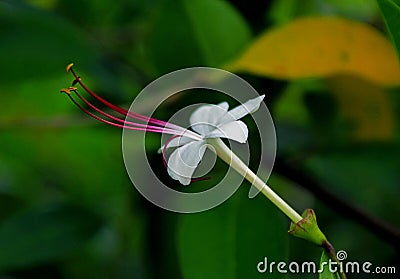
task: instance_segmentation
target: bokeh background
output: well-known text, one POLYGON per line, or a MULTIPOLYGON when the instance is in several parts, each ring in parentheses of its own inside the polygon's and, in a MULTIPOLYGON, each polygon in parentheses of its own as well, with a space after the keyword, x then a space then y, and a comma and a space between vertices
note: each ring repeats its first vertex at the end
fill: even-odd
MULTIPOLYGON (((400 77, 395 49, 385 25, 385 17, 389 25, 396 16, 387 17, 388 9, 383 17, 377 2, 395 5, 396 1, 278 0, 273 1, 181 0, 82 1, 72 0, 2 0, 0 4, 0 248, 0 278, 318 278, 309 274, 258 274, 256 266, 266 255, 270 261, 319 261, 321 249, 288 235, 289 221, 261 195, 251 200, 247 198, 248 184, 244 183, 240 190, 223 205, 203 213, 185 215, 165 211, 145 200, 132 185, 124 167, 121 149, 121 130, 99 123, 80 112, 58 89, 70 86, 73 77, 65 75, 65 66, 73 61, 79 73, 98 94, 126 108, 145 85, 165 73, 189 66, 212 66, 233 70, 266 96, 266 101, 276 124, 278 148, 276 167, 268 183, 299 211, 312 207, 317 213, 319 225, 338 250, 346 250, 349 261, 370 261, 375 266, 397 266, 399 259, 400 196, 399 95, 400 77), (332 16, 339 19, 341 28, 324 19, 332 16), (296 20, 305 17, 312 19, 304 26, 296 20)), ((158 152, 159 136, 149 135, 147 148, 150 162, 162 180, 175 190, 198 191, 213 185, 213 180, 198 182, 185 189, 167 176, 158 152)), ((200 91, 195 97, 180 97, 165 103, 157 112, 157 117, 167 119, 177 110, 193 102, 221 102, 225 97, 218 94, 205 101, 200 91)), ((227 170, 223 163, 217 163, 210 176, 217 179, 227 170)), ((253 149, 251 166, 257 166, 257 145, 253 149)), ((256 141, 257 130, 252 129, 249 141, 256 141)), ((372 278, 365 273, 348 278, 372 278)))

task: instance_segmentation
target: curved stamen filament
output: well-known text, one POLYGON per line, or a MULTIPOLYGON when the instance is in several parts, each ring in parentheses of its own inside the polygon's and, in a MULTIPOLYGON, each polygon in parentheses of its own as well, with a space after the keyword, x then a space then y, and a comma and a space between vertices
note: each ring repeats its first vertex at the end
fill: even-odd
POLYGON ((75 90, 72 90, 84 103, 97 112, 112 120, 122 123, 125 125, 141 128, 146 128, 146 130, 151 129, 158 129, 162 131, 173 131, 177 132, 177 131, 170 129, 157 126, 148 125, 144 124, 127 121, 111 115, 101 110, 92 104, 88 101, 75 90))
MULTIPOLYGON (((182 134, 185 133, 187 137, 193 138, 194 139, 199 140, 202 138, 198 134, 177 125, 167 122, 153 118, 149 117, 136 113, 130 111, 122 108, 111 103, 96 94, 84 84, 79 76, 75 72, 73 69, 73 64, 69 64, 66 69, 67 74, 70 70, 75 79, 73 84, 79 83, 85 91, 97 100, 109 108, 118 113, 126 117, 128 117, 155 125, 153 128, 156 126, 169 129, 174 130, 178 133, 182 134)), ((146 126, 148 125, 142 124, 146 126)), ((134 122, 129 122, 132 123, 134 122)), ((140 123, 135 123, 138 124, 140 123)))
POLYGON ((83 83, 81 79, 75 72, 72 68, 73 64, 71 64, 67 66, 67 72, 71 70, 71 72, 75 78, 75 83, 79 83, 85 91, 109 108, 125 116, 128 116, 133 118, 139 120, 162 126, 169 126, 169 128, 177 128, 182 129, 182 128, 178 126, 164 121, 138 114, 122 108, 111 103, 96 94, 83 83))
POLYGON ((177 131, 174 130, 161 127, 150 126, 140 127, 129 126, 121 124, 115 123, 106 119, 104 119, 93 113, 89 111, 76 101, 71 95, 72 94, 67 94, 67 95, 74 104, 85 113, 93 118, 97 120, 115 127, 133 130, 151 132, 170 134, 176 135, 177 131))

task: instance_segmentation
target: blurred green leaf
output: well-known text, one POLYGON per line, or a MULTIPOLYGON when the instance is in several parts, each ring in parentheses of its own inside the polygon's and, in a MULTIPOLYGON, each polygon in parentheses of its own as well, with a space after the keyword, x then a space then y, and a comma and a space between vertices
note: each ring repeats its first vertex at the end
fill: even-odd
MULTIPOLYGON (((1 221, 5 218, 7 218, 18 212, 22 209, 25 204, 19 199, 16 197, 9 194, 4 193, 0 193, 0 221, 1 221)), ((0 188, 4 182, 3 181, 3 177, 0 173, 0 188)), ((0 172, 2 169, 1 165, 2 165, 1 158, 0 161, 0 172)))
POLYGON ((94 0, 81 1, 77 0, 70 0, 66 1, 58 1, 55 6, 56 11, 73 22, 77 23, 85 28, 90 28, 94 29, 98 28, 102 26, 111 26, 115 25, 119 21, 121 16, 121 12, 125 9, 133 12, 130 7, 131 4, 121 5, 109 0, 98 1, 94 0))
POLYGON ((348 18, 356 19, 357 20, 367 22, 374 19, 378 12, 378 9, 376 5, 375 0, 353 0, 349 1, 333 0, 326 0, 322 1, 318 0, 311 0, 314 2, 314 6, 316 10, 312 11, 315 13, 322 13, 328 15, 339 15, 348 18))
POLYGON ((377 0, 379 6, 381 10, 387 27, 397 50, 397 52, 400 59, 400 23, 399 19, 400 15, 400 1, 384 0, 377 0))
POLYGON ((286 23, 293 19, 296 14, 297 5, 299 2, 295 0, 276 0, 272 3, 271 7, 268 12, 267 17, 272 21, 274 25, 278 25, 286 23))
POLYGON ((322 1, 314 0, 320 8, 321 12, 325 12, 327 14, 335 14, 343 16, 349 18, 353 18, 361 21, 365 21, 370 20, 374 18, 378 12, 375 1, 373 0, 354 0, 350 1, 334 0, 328 0, 322 1))
POLYGON ((4 221, 0 226, 0 270, 6 270, 35 265, 46 262, 59 259, 67 255, 82 246, 97 230, 100 224, 99 218, 95 215, 81 208, 70 205, 59 205, 33 210, 28 212, 4 221))
POLYGON ((83 32, 62 19, 44 11, 21 5, 16 1, 2 1, 0 4, 0 37, 2 38, 0 42, 0 61, 6 66, 6 70, 1 73, 0 80, 0 84, 7 84, 26 79, 47 76, 51 76, 56 73, 65 68, 65 65, 73 61, 79 61, 80 64, 87 66, 94 63, 98 56, 94 48, 91 48, 88 39, 83 32))
POLYGON ((382 216, 386 221, 391 222, 395 225, 400 223, 397 217, 400 213, 400 209, 398 205, 398 197, 400 193, 397 181, 399 180, 398 163, 398 159, 400 155, 400 150, 398 146, 378 144, 363 145, 359 144, 344 148, 340 148, 328 150, 325 153, 307 157, 306 166, 320 183, 344 198, 370 211, 372 215, 382 216))
POLYGON ((329 268, 329 262, 330 258, 329 257, 325 251, 323 251, 320 262, 320 270, 322 270, 324 271, 319 274, 319 279, 340 279, 339 275, 336 273, 332 273, 329 268))
POLYGON ((159 73, 164 73, 186 67, 195 66, 217 66, 227 62, 240 52, 243 49, 250 38, 250 33, 247 25, 238 12, 231 7, 226 1, 204 0, 164 0, 160 10, 160 14, 153 27, 148 44, 150 54, 159 73))
MULTIPOLYGON (((271 261, 283 261, 287 259, 288 224, 284 220, 277 209, 265 197, 260 195, 253 199, 247 198, 247 189, 241 189, 223 205, 206 212, 182 216, 178 235, 179 255, 183 274, 186 279, 205 278, 257 278, 261 275, 257 272, 257 264, 267 258, 271 261)), ((268 278, 286 278, 281 274, 268 274, 268 278)))
POLYGON ((297 17, 301 17, 313 15, 341 16, 361 21, 368 22, 374 19, 378 13, 378 9, 375 0, 354 0, 350 1, 334 0, 310 0, 306 1, 284 0, 275 0, 273 3, 271 8, 268 13, 268 18, 276 25, 285 23, 297 17))
POLYGON ((25 0, 25 2, 26 2, 33 6, 39 7, 43 9, 49 9, 49 10, 53 8, 57 4, 58 0, 25 0))
POLYGON ((236 241, 235 237, 236 233, 235 229, 236 225, 235 214, 237 205, 230 202, 212 210, 207 212, 194 215, 186 215, 181 217, 178 239, 181 266, 184 277, 188 279, 201 278, 235 278, 235 247, 236 241))
POLYGON ((309 120, 310 116, 304 101, 306 92, 314 92, 318 91, 325 90, 324 86, 327 87, 325 85, 316 79, 301 79, 299 80, 295 80, 290 82, 284 90, 282 95, 277 103, 273 108, 274 116, 281 121, 285 121, 302 125, 306 124, 309 120))

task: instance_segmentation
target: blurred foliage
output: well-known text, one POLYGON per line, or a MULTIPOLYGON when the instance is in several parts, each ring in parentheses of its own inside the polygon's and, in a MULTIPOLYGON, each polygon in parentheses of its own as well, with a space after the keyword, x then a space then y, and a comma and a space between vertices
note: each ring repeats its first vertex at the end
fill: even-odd
POLYGON ((320 264, 320 268, 323 270, 319 276, 320 279, 340 279, 339 275, 331 273, 329 269, 329 257, 325 251, 324 251, 321 258, 320 264))
POLYGON ((157 70, 157 74, 163 74, 175 70, 195 65, 219 66, 226 61, 233 58, 249 41, 250 37, 250 32, 246 23, 240 16, 236 10, 227 3, 223 1, 207 0, 183 0, 177 1, 172 0, 168 1, 162 1, 161 11, 152 27, 152 31, 148 39, 148 51, 157 70), (171 55, 178 50, 179 55, 171 55), (228 30, 234 30, 234 32, 225 32, 228 30))
MULTIPOLYGON (((242 0, 152 0, 148 1, 2 0, 0 4, 0 59, 2 63, 0 86, 2 105, 0 122, 0 278, 260 278, 255 266, 266 256, 273 261, 290 260, 319 262, 320 250, 286 235, 290 222, 261 195, 252 200, 247 198, 247 184, 225 203, 208 212, 186 215, 167 212, 152 205, 133 188, 124 168, 121 152, 120 131, 100 125, 83 115, 58 91, 72 80, 63 72, 68 63, 75 62, 82 77, 100 94, 113 102, 127 106, 144 86, 161 74, 184 67, 205 66, 230 68, 248 80, 260 93, 264 93, 276 125, 280 158, 298 167, 316 181, 342 198, 361 207, 372 215, 399 227, 399 184, 400 127, 399 66, 395 50, 399 50, 398 0, 359 1, 315 0, 305 1, 283 0, 251 2, 242 0)), ((347 219, 286 177, 274 174, 268 183, 300 212, 308 206, 317 212, 320 226, 336 247, 347 251, 351 259, 386 266, 398 264, 398 255, 392 246, 356 222, 347 219)), ((176 98, 156 112, 166 117, 190 102, 220 102, 224 98, 217 94, 211 101, 199 93, 196 98, 176 98)), ((152 166, 172 186, 176 186, 167 176, 158 153, 159 137, 147 137, 152 166)), ((310 278, 309 274, 267 274, 273 278, 310 278)), ((219 178, 227 168, 218 163, 212 173, 219 178)), ((207 180, 192 187, 207 188, 207 180)))
POLYGON ((58 204, 53 207, 46 206, 45 210, 32 210, 27 213, 11 218, 3 223, 0 232, 0 247, 9 253, 2 253, 0 260, 0 269, 4 270, 35 265, 60 257, 79 247, 91 237, 101 223, 98 217, 92 213, 78 208, 73 208, 71 205, 65 206, 58 204), (14 238, 20 241, 9 241, 14 238))
POLYGON ((382 0, 377 0, 378 3, 384 16, 384 20, 388 28, 389 33, 391 36, 393 40, 398 53, 400 53, 400 27, 397 18, 400 12, 400 1, 382 0))
MULTIPOLYGON (((287 245, 288 246, 287 224, 271 203, 265 205, 265 198, 260 195, 254 199, 248 199, 246 189, 241 189, 225 203, 212 210, 199 214, 185 215, 180 218, 178 240, 179 252, 184 278, 242 278, 247 277, 254 278, 258 276, 255 264, 263 260, 265 255, 273 255, 281 261, 286 261, 288 257, 287 245)), ((281 274, 276 272, 268 277, 272 278, 282 278, 281 274)))

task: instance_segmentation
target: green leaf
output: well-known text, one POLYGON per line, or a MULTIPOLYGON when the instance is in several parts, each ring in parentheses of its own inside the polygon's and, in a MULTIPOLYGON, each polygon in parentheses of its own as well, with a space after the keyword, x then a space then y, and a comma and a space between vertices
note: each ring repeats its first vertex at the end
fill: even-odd
POLYGON ((164 0, 160 10, 160 14, 153 27, 148 43, 151 55, 157 71, 163 73, 178 69, 185 67, 196 66, 217 66, 230 60, 242 50, 250 38, 250 34, 249 29, 245 22, 236 10, 225 1, 205 0, 164 0))
POLYGON ((330 258, 329 257, 325 251, 323 251, 320 262, 320 270, 324 270, 319 274, 319 279, 340 279, 340 276, 336 273, 332 273, 329 268, 329 262, 330 258))
POLYGON ((312 15, 340 16, 361 21, 368 22, 375 18, 378 12, 378 8, 376 4, 375 0, 354 0, 350 1, 334 0, 326 0, 322 1, 318 0, 301 1, 291 0, 274 0, 268 13, 268 18, 276 25, 285 23, 297 17, 302 17, 312 15))
MULTIPOLYGON (((178 238, 178 251, 184 277, 188 279, 205 278, 259 278, 260 274, 257 270, 257 265, 267 257, 269 261, 285 261, 287 257, 287 224, 277 209, 263 196, 258 196, 254 199, 248 199, 246 189, 240 189, 235 195, 222 205, 209 211, 197 214, 185 215, 181 216, 178 238)), ((273 273, 268 273, 268 278, 286 278, 281 274, 273 273)))
MULTIPOLYGON (((24 202, 19 199, 18 198, 7 193, 0 193, 0 220, 7 218, 18 212, 23 208, 24 204, 24 202)), ((1 166, 5 163, 0 160, 0 173, 3 167, 1 166)), ((0 174, 0 178, 2 182, 6 180, 7 178, 6 179, 0 174)))
POLYGON ((25 2, 29 3, 31 5, 42 9, 46 9, 50 10, 54 8, 57 4, 58 0, 25 0, 25 2))
POLYGON ((306 162, 307 169, 312 173, 319 182, 327 188, 339 194, 347 200, 360 206, 374 215, 379 216, 385 216, 385 220, 394 224, 399 224, 399 219, 400 209, 398 205, 398 197, 400 193, 398 185, 398 159, 400 155, 400 149, 396 144, 392 145, 374 144, 362 144, 358 143, 357 145, 350 145, 345 148, 339 148, 331 149, 317 155, 309 156, 306 162))
POLYGON ((7 84, 31 78, 36 78, 46 76, 50 76, 65 69, 65 65, 73 61, 79 61, 79 65, 92 65, 98 56, 85 37, 83 33, 67 22, 47 12, 27 7, 12 1, 0 2, 0 37, 2 38, 0 42, 0 61, 6 66, 6 70, 1 73, 0 80, 0 84, 7 84))
POLYGON ((376 16, 378 9, 374 0, 354 0, 350 1, 334 0, 325 0, 323 3, 316 1, 316 6, 320 8, 320 13, 324 12, 329 15, 336 14, 344 17, 356 19, 360 21, 366 21, 370 20, 376 16))
POLYGON ((394 43, 399 57, 400 57, 400 23, 399 19, 400 15, 400 1, 384 0, 377 0, 379 6, 382 12, 386 25, 394 43))
POLYGON ((288 85, 284 90, 282 95, 277 103, 273 108, 275 117, 281 121, 285 121, 302 125, 306 124, 309 119, 308 111, 304 105, 305 94, 309 91, 315 92, 316 91, 322 91, 324 88, 313 88, 317 83, 318 85, 318 80, 314 79, 305 79, 299 80, 291 81, 288 85))
POLYGON ((71 205, 55 205, 55 206, 38 209, 15 216, 3 222, 0 227, 0 270, 7 270, 36 265, 42 263, 56 260, 67 255, 82 246, 97 230, 100 224, 99 218, 91 213, 71 205))

